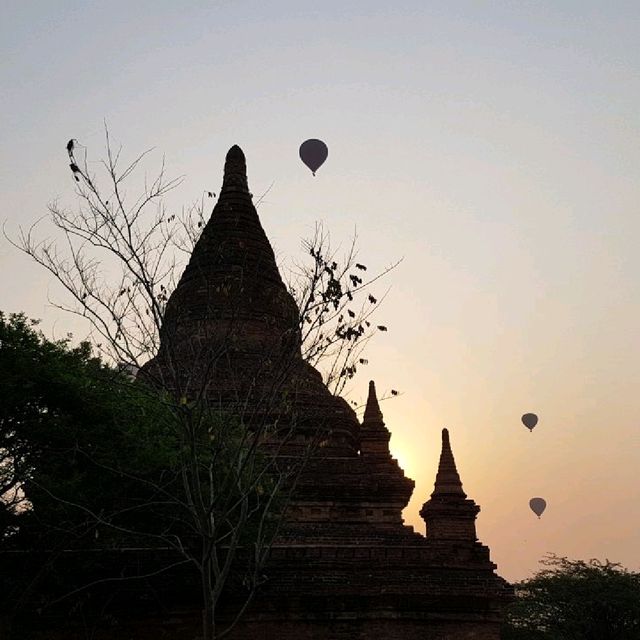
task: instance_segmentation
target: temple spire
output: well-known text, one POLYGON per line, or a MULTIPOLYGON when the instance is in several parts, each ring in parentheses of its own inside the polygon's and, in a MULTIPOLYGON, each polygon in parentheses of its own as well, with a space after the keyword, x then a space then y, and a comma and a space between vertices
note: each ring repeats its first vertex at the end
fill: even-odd
POLYGON ((423 506, 420 513, 426 524, 427 539, 440 540, 448 540, 476 542, 475 519, 480 509, 473 500, 468 499, 462 488, 462 483, 457 470, 450 443, 448 431, 445 427, 442 431, 442 448, 434 488, 430 498, 423 506))
POLYGON ((299 353, 299 313, 297 305, 282 281, 271 245, 264 231, 249 191, 245 155, 238 145, 233 145, 226 154, 223 180, 218 199, 176 288, 167 302, 161 339, 161 350, 170 343, 175 357, 185 360, 193 359, 194 354, 223 350, 227 354, 231 346, 229 338, 233 333, 233 350, 243 354, 254 362, 256 370, 260 369, 265 353, 275 353, 282 348, 288 353, 292 348, 299 353))
POLYGON ((371 482, 372 497, 380 490, 378 478, 385 477, 388 504, 384 514, 381 510, 374 513, 373 520, 379 523, 402 522, 401 512, 408 502, 414 487, 414 482, 405 476, 397 461, 392 457, 389 445, 391 434, 385 425, 378 401, 374 381, 370 381, 367 401, 359 434, 359 447, 361 459, 367 469, 367 475, 371 482))
POLYGON ((246 162, 244 154, 239 145, 233 145, 227 153, 225 161, 223 183, 221 190, 221 195, 230 191, 249 193, 247 175, 246 162))
POLYGON ((360 450, 362 455, 366 457, 371 458, 390 460, 391 457, 389 449, 390 433, 385 426, 382 413, 380 410, 376 394, 375 385, 374 381, 370 381, 369 388, 368 397, 360 431, 360 450))
POLYGON ((376 393, 375 385, 374 381, 370 381, 367 401, 363 418, 363 427, 384 427, 383 415, 380 409, 376 393))
MULTIPOLYGON (((277 267, 274 252, 263 229, 249 191, 245 156, 239 145, 234 145, 227 152, 224 165, 224 174, 219 198, 194 250, 176 291, 180 291, 186 282, 194 278, 200 281, 199 290, 207 299, 202 301, 211 307, 210 295, 220 287, 227 285, 229 280, 242 279, 247 301, 253 297, 248 289, 256 289, 269 307, 276 300, 288 296, 277 267), (279 295, 273 297, 274 291, 267 292, 271 287, 279 289, 279 295)), ((192 306, 194 292, 190 292, 179 304, 192 306)), ((256 309, 254 300, 250 305, 256 315, 262 312, 256 309)), ((286 306, 296 305, 292 300, 286 300, 286 306)))
POLYGON ((443 496, 459 496, 466 499, 466 496, 462 488, 462 483, 458 473, 450 443, 448 430, 445 427, 442 431, 442 446, 438 469, 435 482, 434 490, 430 497, 443 496))

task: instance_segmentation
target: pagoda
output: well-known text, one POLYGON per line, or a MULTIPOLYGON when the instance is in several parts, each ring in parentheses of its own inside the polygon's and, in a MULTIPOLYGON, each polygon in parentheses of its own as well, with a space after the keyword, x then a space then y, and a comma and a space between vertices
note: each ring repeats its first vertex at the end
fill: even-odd
POLYGON ((227 154, 219 198, 175 290, 168 300, 159 353, 140 373, 186 398, 202 391, 209 402, 242 414, 258 425, 277 420, 295 430, 280 454, 295 457, 314 434, 323 433, 321 445, 306 463, 264 573, 267 578, 230 638, 264 640, 332 639, 438 640, 451 639, 498 640, 503 607, 512 597, 512 589, 496 572, 487 548, 476 537, 475 520, 480 508, 464 494, 446 428, 442 432, 442 447, 434 490, 420 512, 426 524, 426 536, 403 523, 402 513, 415 487, 388 450, 390 437, 371 381, 362 423, 346 401, 329 393, 320 373, 302 359, 298 308, 279 274, 272 247, 262 227, 248 186, 244 153, 235 145, 227 154))

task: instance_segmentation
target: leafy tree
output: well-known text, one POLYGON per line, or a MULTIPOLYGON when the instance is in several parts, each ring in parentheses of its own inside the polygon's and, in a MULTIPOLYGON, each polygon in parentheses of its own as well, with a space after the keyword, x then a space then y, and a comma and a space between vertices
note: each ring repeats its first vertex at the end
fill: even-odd
MULTIPOLYGON (((0 479, 2 483, 0 549, 39 550, 45 560, 37 574, 0 571, 0 586, 6 595, 0 607, 4 614, 35 597, 41 610, 69 598, 72 611, 78 602, 77 595, 89 587, 112 580, 103 572, 102 578, 88 582, 84 574, 94 576, 102 570, 100 558, 91 552, 67 579, 51 579, 58 554, 74 549, 110 549, 142 545, 177 550, 173 560, 152 571, 153 575, 181 564, 193 565, 199 554, 202 537, 194 526, 191 497, 183 483, 185 446, 195 446, 200 470, 210 482, 199 486, 212 492, 202 497, 214 516, 222 519, 216 530, 217 569, 228 576, 217 584, 220 588, 229 581, 246 589, 248 581, 255 580, 265 550, 276 531, 277 515, 283 507, 282 496, 275 485, 286 476, 270 474, 269 460, 258 452, 251 456, 245 431, 233 416, 212 413, 199 418, 190 443, 183 441, 169 400, 91 355, 89 343, 71 347, 69 338, 51 342, 23 314, 6 315, 0 312, 0 375, 4 382, 0 392, 0 479), (258 557, 244 558, 242 572, 229 550, 249 546, 258 557), (237 526, 240 511, 243 526, 237 526), (215 445, 223 437, 225 446, 215 445), (249 464, 237 465, 244 458, 249 464)), ((196 408, 184 405, 178 409, 191 418, 196 408)))
POLYGON ((548 554, 541 562, 545 567, 533 577, 516 584, 516 601, 509 608, 502 636, 504 640, 638 640, 640 636, 640 573, 627 571, 620 564, 593 559, 588 561, 573 560, 548 554))
POLYGON ((0 537, 7 543, 15 537, 23 547, 29 541, 37 543, 35 536, 46 534, 49 545, 56 541, 56 531, 68 546, 89 535, 94 546, 98 523, 86 515, 94 511, 120 515, 119 520, 133 522, 152 498, 152 490, 126 475, 135 469, 140 477, 153 478, 156 483, 163 470, 170 469, 175 460, 175 436, 171 433, 169 416, 161 404, 154 402, 146 391, 132 383, 129 377, 94 357, 88 342, 72 348, 69 338, 50 342, 36 328, 37 322, 28 320, 21 314, 6 315, 0 311, 0 432, 0 487, 2 518, 0 537))
MULTIPOLYGON (((131 546, 174 525, 163 488, 175 482, 176 438, 165 407, 125 374, 93 357, 89 343, 71 346, 70 337, 56 341, 47 340, 23 314, 0 314, 0 550, 2 554, 0 618, 20 617, 36 604, 42 610, 85 585, 84 574, 95 574, 99 563, 97 554, 82 554, 78 571, 59 571, 60 566, 67 567, 60 554, 76 549, 110 549, 131 546), (11 562, 13 549, 25 552, 21 566, 11 562)), ((66 599, 69 608, 79 601, 66 599)))

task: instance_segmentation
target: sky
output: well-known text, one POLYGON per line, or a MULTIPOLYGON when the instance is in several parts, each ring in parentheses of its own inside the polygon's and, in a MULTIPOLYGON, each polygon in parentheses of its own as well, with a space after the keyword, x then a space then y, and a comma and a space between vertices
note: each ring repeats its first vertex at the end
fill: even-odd
MULTIPOLYGON (((356 232, 360 260, 376 271, 402 259, 378 291, 391 287, 377 318, 390 329, 369 344, 367 369, 356 379, 349 398, 362 402, 370 378, 381 393, 396 388, 401 395, 382 403, 393 452, 417 486, 404 519, 424 533, 418 511, 433 489, 442 428, 447 426, 465 490, 481 507, 476 529, 502 576, 512 581, 532 575, 544 553, 616 561, 640 571, 640 435, 640 251, 640 3, 616 1, 307 2, 188 2, 5 2, 0 10, 1 147, 0 152, 0 220, 9 236, 45 215, 50 201, 77 206, 64 145, 72 137, 85 146, 92 162, 104 156, 104 122, 127 158, 154 147, 146 165, 151 175, 165 157, 168 175, 186 177, 169 198, 169 207, 178 207, 220 187, 225 152, 236 142, 246 153, 250 188, 260 196, 272 185, 258 211, 281 264, 303 257, 301 242, 322 221, 336 247, 347 246, 356 232), (298 146, 309 137, 325 140, 330 156, 314 178, 298 158, 298 146), (540 520, 529 509, 529 498, 545 497, 548 507, 540 520), (541 420, 531 434, 519 421, 523 413, 535 412, 541 420)), ((64 298, 54 280, 0 238, 0 309, 42 319, 43 331, 56 337, 83 329, 48 302, 64 298)))

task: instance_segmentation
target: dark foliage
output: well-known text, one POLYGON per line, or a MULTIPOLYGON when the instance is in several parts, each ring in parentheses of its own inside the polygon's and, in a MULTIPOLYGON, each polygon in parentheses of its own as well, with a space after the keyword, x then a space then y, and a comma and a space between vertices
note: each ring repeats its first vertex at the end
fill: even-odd
POLYGON ((122 536, 113 537, 114 526, 132 529, 145 527, 153 517, 148 506, 158 501, 158 486, 171 481, 165 470, 171 468, 176 448, 169 415, 160 402, 122 373, 93 357, 88 343, 71 348, 69 339, 51 342, 35 329, 36 323, 19 314, 7 316, 0 312, 0 448, 0 484, 2 491, 0 538, 4 546, 42 546, 44 540, 49 548, 63 541, 67 547, 102 544, 124 544, 122 536))
POLYGON ((603 563, 594 559, 587 561, 575 560, 549 555, 541 563, 546 567, 533 577, 516 585, 517 600, 509 607, 502 640, 640 640, 640 573, 629 571, 607 560, 603 563))
MULTIPOLYGON (((257 452, 248 458, 251 446, 239 421, 219 412, 204 415, 205 408, 186 403, 179 406, 93 356, 89 344, 72 347, 69 338, 52 342, 37 330, 37 323, 20 314, 6 315, 0 312, 0 491, 0 616, 20 617, 24 611, 85 612, 84 602, 107 603, 127 576, 144 587, 139 578, 146 574, 155 575, 185 564, 193 573, 204 535, 196 530, 183 480, 186 461, 193 459, 199 464, 194 473, 206 476, 207 482, 199 488, 212 494, 199 497, 222 522, 216 531, 216 539, 205 539, 208 545, 226 544, 234 536, 238 548, 272 537, 281 507, 267 463, 257 452), (141 550, 140 558, 155 557, 138 567, 123 563, 133 549, 141 550), (187 420, 192 436, 187 442, 180 427, 187 420), (236 511, 244 511, 242 527, 236 527, 236 511), (198 453, 191 457, 187 449, 195 447, 198 453), (245 458, 251 464, 238 465, 245 458), (17 565, 12 558, 23 558, 17 565)), ((246 589, 248 582, 257 578, 252 558, 245 559, 232 571, 231 587, 246 589)))

